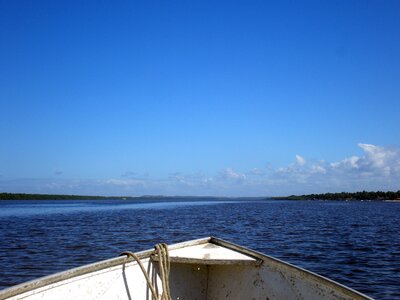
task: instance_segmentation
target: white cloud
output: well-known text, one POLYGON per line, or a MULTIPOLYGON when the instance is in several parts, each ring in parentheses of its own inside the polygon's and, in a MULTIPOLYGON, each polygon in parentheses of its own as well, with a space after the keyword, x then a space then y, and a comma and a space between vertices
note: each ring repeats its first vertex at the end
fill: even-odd
POLYGON ((281 189, 285 188, 294 188, 296 193, 305 193, 305 190, 309 190, 314 193, 318 192, 335 191, 374 190, 396 190, 400 189, 400 149, 392 147, 384 147, 368 144, 359 143, 358 145, 362 151, 362 155, 358 156, 356 155, 350 156, 339 161, 330 162, 330 163, 322 161, 310 164, 304 160, 304 164, 299 165, 300 160, 296 157, 296 162, 286 167, 277 169, 275 173, 275 178, 279 178, 281 189))
POLYGON ((254 169, 250 170, 251 171, 247 173, 250 175, 262 176, 265 175, 265 172, 259 168, 252 168, 254 169))
POLYGON ((168 177, 169 177, 169 179, 178 181, 179 182, 184 183, 186 180, 185 176, 179 172, 173 172, 175 173, 170 173, 168 177))
POLYGON ((399 149, 387 147, 383 147, 367 144, 359 143, 358 145, 363 151, 363 156, 353 156, 344 159, 338 162, 334 162, 330 164, 334 171, 341 172, 349 171, 356 175, 371 177, 376 177, 383 176, 387 177, 394 176, 400 176, 400 153, 399 149))
POLYGON ((295 157, 295 161, 289 165, 285 167, 281 167, 277 169, 276 168, 276 173, 279 173, 289 175, 298 174, 302 173, 303 169, 303 168, 306 164, 306 160, 301 156, 300 155, 296 155, 295 157))
POLYGON ((236 172, 230 168, 226 168, 220 172, 220 174, 223 179, 236 180, 244 180, 246 179, 246 175, 241 173, 236 172))
POLYGON ((120 186, 124 186, 126 187, 131 186, 144 185, 145 183, 146 182, 142 180, 130 179, 109 179, 104 181, 104 184, 111 185, 120 186))
POLYGON ((356 156, 352 156, 352 157, 344 159, 344 160, 337 162, 333 162, 329 165, 334 169, 346 169, 344 170, 353 169, 358 169, 359 167, 358 163, 359 163, 360 158, 356 156))
POLYGON ((365 162, 376 168, 384 167, 390 159, 394 157, 395 156, 395 152, 389 150, 382 147, 375 146, 370 144, 365 144, 359 143, 358 146, 364 151, 365 157, 365 162))
POLYGON ((400 190, 400 149, 392 147, 385 147, 368 144, 360 143, 359 147, 362 152, 358 155, 351 155, 341 160, 331 162, 308 160, 297 154, 291 164, 279 168, 271 166, 267 167, 255 168, 243 173, 236 171, 232 168, 226 168, 216 174, 207 174, 199 172, 190 174, 186 174, 178 172, 170 173, 166 178, 153 178, 148 175, 140 175, 129 172, 118 178, 84 180, 63 178, 63 176, 49 179, 10 179, 0 178, 0 190, 7 192, 42 193, 50 193, 95 195, 136 196, 153 194, 174 195, 247 196, 281 195, 344 191, 369 190, 400 190))
POLYGON ((302 156, 298 155, 296 155, 296 164, 300 165, 298 166, 303 166, 306 162, 306 161, 302 156))
POLYGON ((315 174, 319 173, 322 174, 326 174, 327 170, 324 167, 320 165, 313 165, 312 167, 311 165, 310 172, 311 174, 315 174))

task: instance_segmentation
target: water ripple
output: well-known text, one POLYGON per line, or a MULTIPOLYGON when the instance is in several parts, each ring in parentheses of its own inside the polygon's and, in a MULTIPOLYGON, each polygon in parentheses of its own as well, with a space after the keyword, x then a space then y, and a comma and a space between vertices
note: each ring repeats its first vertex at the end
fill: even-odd
POLYGON ((323 275, 379 299, 395 299, 400 297, 400 223, 398 217, 400 213, 400 205, 396 203, 364 202, 339 202, 281 201, 211 201, 204 199, 200 201, 157 201, 135 202, 111 201, 13 202, 0 202, 0 289, 48 274, 115 256, 125 250, 137 251, 150 248, 156 243, 163 241, 171 243, 208 236, 216 236, 276 257, 323 275))

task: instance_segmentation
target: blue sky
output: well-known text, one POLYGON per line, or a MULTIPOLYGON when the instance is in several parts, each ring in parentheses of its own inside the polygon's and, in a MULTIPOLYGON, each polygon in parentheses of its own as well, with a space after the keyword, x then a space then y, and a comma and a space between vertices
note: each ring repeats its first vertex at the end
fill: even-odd
POLYGON ((70 193, 97 195, 132 195, 155 194, 178 195, 255 196, 365 190, 400 190, 400 38, 400 1, 325 1, 0 1, 0 192, 70 193))

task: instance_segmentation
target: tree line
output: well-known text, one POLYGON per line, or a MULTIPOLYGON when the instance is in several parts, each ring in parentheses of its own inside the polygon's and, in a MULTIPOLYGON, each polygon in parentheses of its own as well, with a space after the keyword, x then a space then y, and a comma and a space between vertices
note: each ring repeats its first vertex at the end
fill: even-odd
MULTIPOLYGON (((107 199, 111 199, 111 197, 97 196, 93 196, 73 195, 69 195, 47 194, 36 194, 16 193, 0 193, 0 200, 84 200, 107 199)), ((112 199, 118 198, 116 197, 112 197, 112 199)))
MULTIPOLYGON (((282 197, 271 197, 267 199, 284 200, 377 200, 381 201, 388 200, 400 200, 400 190, 398 191, 386 191, 388 192, 378 191, 374 192, 368 191, 355 192, 351 193, 347 192, 315 194, 293 195, 282 197)), ((0 200, 89 200, 126 199, 134 199, 143 198, 143 199, 155 197, 160 198, 161 196, 124 197, 93 196, 77 195, 70 195, 48 194, 38 194, 16 193, 0 193, 0 200)))
POLYGON ((400 190, 398 191, 386 191, 388 192, 378 191, 374 192, 372 191, 350 192, 329 193, 315 194, 297 195, 293 195, 285 197, 272 197, 272 199, 281 200, 285 199, 290 200, 381 200, 379 201, 388 200, 400 200, 400 190))

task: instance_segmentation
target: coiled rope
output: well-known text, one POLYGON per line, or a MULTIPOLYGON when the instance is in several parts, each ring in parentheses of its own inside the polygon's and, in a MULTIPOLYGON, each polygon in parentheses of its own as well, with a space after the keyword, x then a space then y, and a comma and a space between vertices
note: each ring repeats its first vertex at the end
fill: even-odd
POLYGON ((163 243, 162 243, 155 245, 155 254, 158 255, 159 261, 159 265, 160 275, 162 282, 163 292, 161 298, 161 300, 171 300, 169 284, 170 264, 170 259, 167 244, 163 243))
POLYGON ((156 290, 147 273, 145 269, 143 264, 138 256, 134 253, 127 251, 120 254, 122 255, 126 255, 129 257, 133 257, 136 261, 140 267, 145 277, 148 286, 151 292, 153 300, 171 300, 169 284, 170 262, 168 248, 167 244, 163 243, 155 244, 155 250, 153 255, 158 256, 158 264, 162 286, 163 291, 160 299, 157 294, 156 290))

